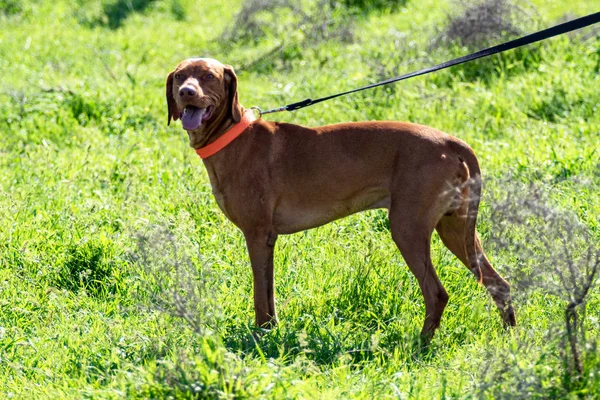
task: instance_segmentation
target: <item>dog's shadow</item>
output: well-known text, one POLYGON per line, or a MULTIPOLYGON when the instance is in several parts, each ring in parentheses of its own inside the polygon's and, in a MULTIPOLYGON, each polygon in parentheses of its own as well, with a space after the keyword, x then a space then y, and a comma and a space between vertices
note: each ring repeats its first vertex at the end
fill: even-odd
POLYGON ((428 361, 436 357, 439 348, 433 343, 425 344, 418 331, 404 332, 397 331, 386 334, 379 342, 375 343, 370 335, 353 335, 352 332, 341 335, 331 332, 325 325, 317 326, 298 326, 292 327, 279 327, 269 330, 261 329, 246 325, 231 329, 222 338, 224 344, 227 349, 243 358, 280 359, 286 364, 293 364, 298 357, 305 357, 320 366, 331 365, 341 360, 356 366, 373 361, 378 358, 387 359, 393 356, 399 361, 408 363, 428 361))

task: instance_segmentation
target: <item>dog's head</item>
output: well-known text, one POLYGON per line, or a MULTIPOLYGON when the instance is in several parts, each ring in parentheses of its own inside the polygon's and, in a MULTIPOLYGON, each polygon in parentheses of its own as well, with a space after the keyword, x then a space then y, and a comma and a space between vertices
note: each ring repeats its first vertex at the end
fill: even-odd
POLYGON ((181 119, 183 128, 188 132, 192 146, 203 141, 208 133, 217 129, 229 119, 235 122, 239 122, 243 111, 238 102, 237 89, 237 78, 232 67, 210 58, 193 58, 182 61, 168 76, 166 83, 166 94, 168 109, 168 121, 181 119))

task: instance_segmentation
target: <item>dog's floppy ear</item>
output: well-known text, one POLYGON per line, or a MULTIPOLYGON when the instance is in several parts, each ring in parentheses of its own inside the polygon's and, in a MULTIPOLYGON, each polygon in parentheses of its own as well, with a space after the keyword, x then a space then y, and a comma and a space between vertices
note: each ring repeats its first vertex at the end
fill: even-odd
POLYGON ((225 79, 226 87, 228 91, 228 101, 231 112, 231 116, 233 120, 237 123, 241 120, 241 108, 238 101, 237 84, 237 77, 232 67, 228 65, 224 66, 225 79))
POLYGON ((169 126, 172 118, 176 121, 180 118, 180 116, 175 100, 173 96, 173 80, 174 72, 172 72, 167 76, 166 85, 166 95, 168 110, 168 124, 169 126))

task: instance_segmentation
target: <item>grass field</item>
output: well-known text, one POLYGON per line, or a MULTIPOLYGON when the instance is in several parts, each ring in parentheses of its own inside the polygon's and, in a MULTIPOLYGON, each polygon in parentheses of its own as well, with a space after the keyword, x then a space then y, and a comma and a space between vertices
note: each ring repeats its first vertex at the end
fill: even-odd
MULTIPOLYGON (((252 276, 242 235, 217 208, 202 162, 193 152, 179 123, 167 125, 164 78, 182 58, 207 55, 234 66, 238 73, 241 104, 267 108, 348 89, 462 55, 477 47, 444 38, 449 18, 457 12, 457 3, 411 0, 398 7, 360 7, 364 1, 345 1, 332 9, 316 1, 296 2, 308 16, 276 8, 245 15, 264 29, 238 18, 243 1, 144 0, 0 0, 0 398, 331 398, 598 398, 600 394, 600 358, 595 347, 600 331, 600 297, 597 284, 580 308, 582 373, 575 377, 564 340, 565 298, 552 293, 550 267, 561 268, 560 258, 542 249, 523 253, 513 243, 529 244, 556 233, 549 219, 505 230, 502 239, 495 234, 497 204, 528 195, 528 185, 535 184, 545 193, 543 207, 569 213, 589 235, 585 245, 600 248, 600 30, 590 28, 527 48, 382 88, 345 97, 293 113, 276 114, 268 118, 308 125, 375 119, 407 120, 435 127, 466 140, 479 156, 485 183, 478 229, 495 268, 513 284, 518 327, 505 332, 489 295, 434 235, 431 258, 451 299, 430 348, 422 350, 415 344, 425 313, 418 285, 391 240, 384 210, 361 213, 314 230, 279 238, 275 259, 275 283, 280 325, 257 341, 253 340, 252 276), (527 284, 520 274, 530 267, 537 283, 527 284), (186 319, 176 315, 179 306, 189 313, 186 319)), ((531 1, 517 18, 515 24, 524 33, 599 10, 594 1, 531 1)))

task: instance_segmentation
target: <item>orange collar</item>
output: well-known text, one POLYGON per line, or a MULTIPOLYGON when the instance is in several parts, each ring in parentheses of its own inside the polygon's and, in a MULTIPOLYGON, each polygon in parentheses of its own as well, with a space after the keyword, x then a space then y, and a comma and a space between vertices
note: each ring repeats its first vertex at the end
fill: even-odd
POLYGON ((223 134, 216 140, 212 143, 205 146, 199 149, 196 149, 196 153, 203 159, 210 157, 224 148, 246 130, 246 128, 255 120, 254 111, 248 108, 239 122, 236 124, 229 130, 223 134))

